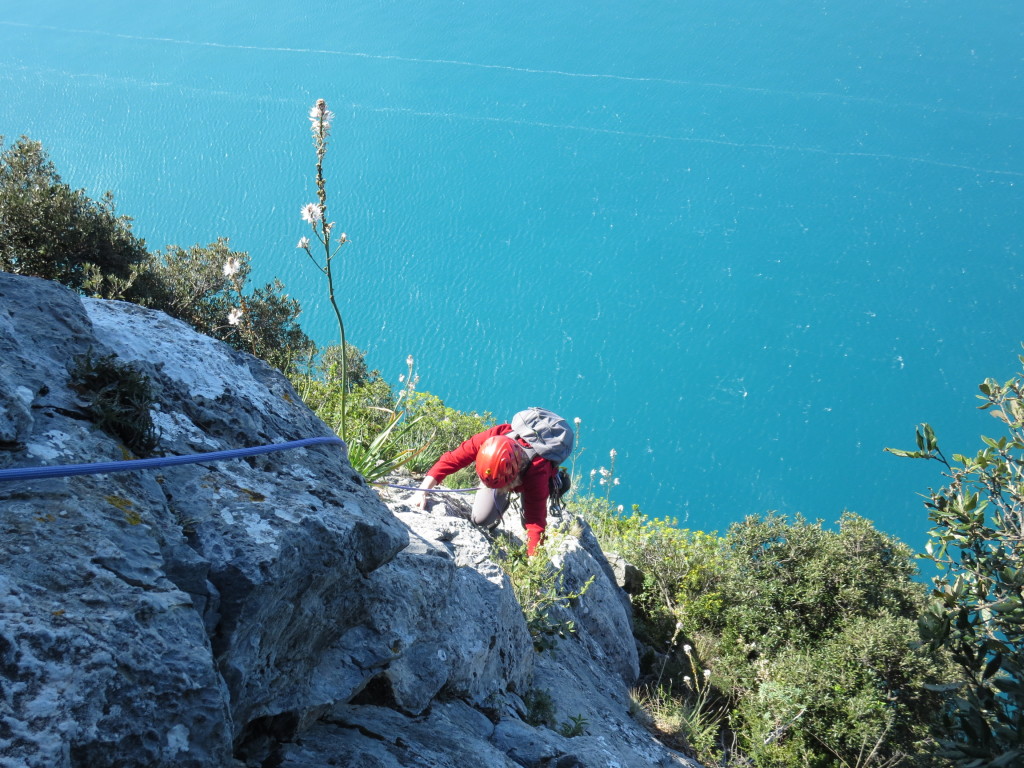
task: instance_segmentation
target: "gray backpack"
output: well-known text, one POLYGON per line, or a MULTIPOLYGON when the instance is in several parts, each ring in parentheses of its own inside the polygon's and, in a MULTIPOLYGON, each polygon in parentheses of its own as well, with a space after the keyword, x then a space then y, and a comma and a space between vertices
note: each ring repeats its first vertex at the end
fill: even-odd
POLYGON ((574 431, 566 420, 551 411, 535 407, 531 407, 514 415, 511 422, 512 430, 511 435, 522 438, 530 445, 533 453, 541 456, 557 465, 566 460, 572 453, 574 442, 574 431))

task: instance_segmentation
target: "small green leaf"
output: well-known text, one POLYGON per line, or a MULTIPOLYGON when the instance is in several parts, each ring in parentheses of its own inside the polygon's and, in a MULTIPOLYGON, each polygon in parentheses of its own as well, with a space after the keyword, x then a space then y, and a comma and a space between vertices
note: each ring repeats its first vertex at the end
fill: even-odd
POLYGON ((989 607, 995 612, 1008 612, 1020 607, 1023 604, 1021 598, 1017 597, 1009 597, 995 603, 989 607))
POLYGON ((900 457, 919 458, 923 458, 924 456, 923 452, 917 451, 913 452, 900 449, 889 448, 885 448, 884 451, 900 457))
POLYGON ((1002 655, 997 653, 993 657, 986 665, 983 671, 982 676, 983 679, 987 679, 993 676, 999 669, 1002 663, 1002 655))
POLYGON ((920 686, 926 690, 935 692, 946 693, 958 690, 963 686, 963 683, 944 683, 940 684, 924 683, 920 686))

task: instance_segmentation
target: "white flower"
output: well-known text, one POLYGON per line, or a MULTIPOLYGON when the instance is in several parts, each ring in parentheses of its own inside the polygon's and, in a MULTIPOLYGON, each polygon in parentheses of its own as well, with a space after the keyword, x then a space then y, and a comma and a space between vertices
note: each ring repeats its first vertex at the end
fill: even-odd
POLYGON ((338 239, 339 244, 345 244, 347 241, 347 234, 343 232, 344 233, 341 233, 338 239))
POLYGON ((684 682, 688 685, 692 682, 692 678, 688 675, 685 675, 683 679, 684 679, 684 682))
POLYGON ((704 669, 703 671, 703 675, 705 679, 705 680, 709 678, 711 674, 711 670, 709 669, 704 669))
POLYGON ((228 323, 231 325, 240 325, 243 315, 243 309, 235 307, 230 310, 228 317, 228 323))
POLYGON ((604 485, 608 482, 607 481, 605 478, 601 478, 599 482, 599 484, 603 486, 604 485))
POLYGON ((334 113, 327 109, 326 103, 324 99, 318 99, 309 112, 309 118, 313 125, 313 130, 317 130, 320 124, 325 128, 329 128, 331 122, 334 118, 334 113))
POLYGON ((592 469, 590 472, 590 476, 592 480, 593 479, 597 473, 597 471, 596 469, 592 469))
POLYGON ((617 510, 618 513, 623 513, 624 511, 624 506, 622 505, 618 505, 617 510))
POLYGON ((692 646, 689 644, 684 644, 683 649, 686 654, 690 654, 692 650, 692 646))
POLYGON ((407 356, 407 361, 406 359, 407 366, 411 368, 412 367, 414 363, 414 359, 412 355, 411 354, 407 356))
POLYGON ((223 267, 223 274, 227 277, 232 277, 238 273, 241 265, 238 259, 229 258, 225 263, 223 267))
POLYGON ((301 237, 296 247, 302 249, 306 249, 310 246, 310 241, 308 237, 301 237))
POLYGON ((321 218, 320 206, 315 203, 308 203, 302 207, 301 212, 302 219, 307 222, 312 223, 319 221, 321 218))
POLYGON ((612 449, 610 452, 610 458, 611 458, 613 462, 617 455, 616 449, 612 449))
POLYGON ((575 417, 573 421, 575 426, 579 427, 581 423, 581 418, 579 417, 575 417))
POLYGON ((615 485, 619 485, 620 483, 620 479, 618 478, 614 478, 613 483, 615 485))
POLYGON ((599 471, 603 478, 604 477, 608 477, 611 473, 607 468, 601 467, 599 471))
POLYGON ((398 379, 399 381, 399 383, 403 383, 405 380, 405 376, 404 374, 400 374, 398 379))

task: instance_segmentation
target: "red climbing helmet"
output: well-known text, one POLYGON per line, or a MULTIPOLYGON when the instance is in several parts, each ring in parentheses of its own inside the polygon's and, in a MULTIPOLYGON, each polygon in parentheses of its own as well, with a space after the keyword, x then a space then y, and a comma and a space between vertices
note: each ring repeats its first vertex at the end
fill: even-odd
POLYGON ((476 472, 485 486, 495 489, 503 488, 512 484, 518 476, 526 457, 525 451, 512 439, 504 435, 496 435, 487 439, 478 451, 476 458, 476 472))

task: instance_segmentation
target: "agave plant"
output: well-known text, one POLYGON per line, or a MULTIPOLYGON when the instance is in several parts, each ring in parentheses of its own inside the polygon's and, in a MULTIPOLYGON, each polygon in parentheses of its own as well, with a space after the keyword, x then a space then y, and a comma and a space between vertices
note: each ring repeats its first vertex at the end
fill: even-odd
POLYGON ((349 459, 352 466, 368 481, 373 482, 393 472, 413 459, 428 447, 430 441, 414 448, 406 447, 405 436, 423 417, 403 420, 406 412, 377 407, 373 408, 390 414, 388 422, 382 430, 369 442, 359 440, 349 445, 349 459))

